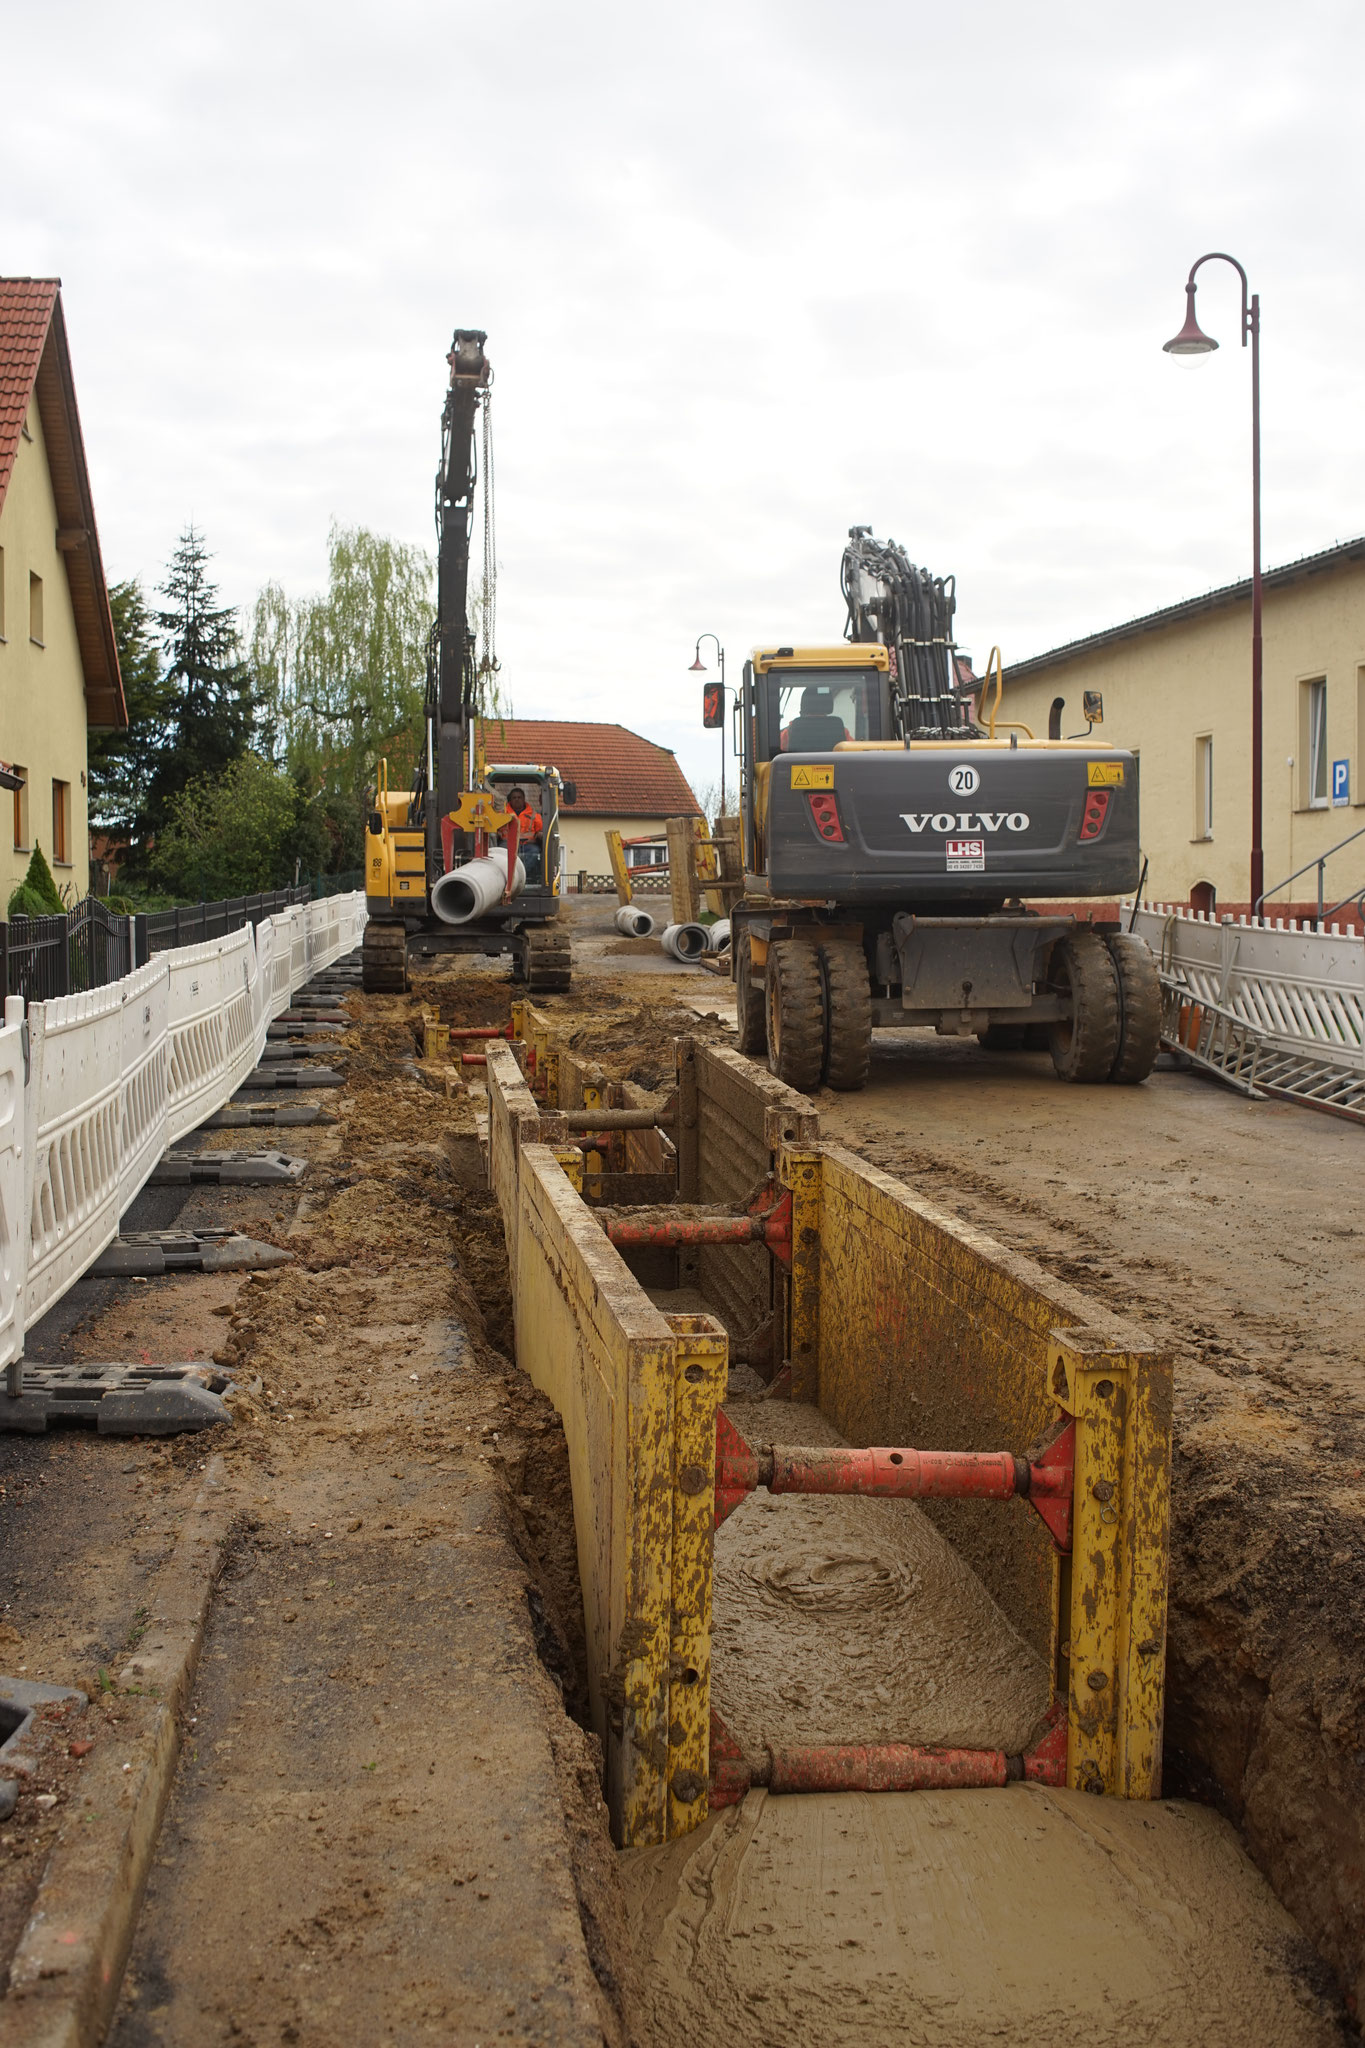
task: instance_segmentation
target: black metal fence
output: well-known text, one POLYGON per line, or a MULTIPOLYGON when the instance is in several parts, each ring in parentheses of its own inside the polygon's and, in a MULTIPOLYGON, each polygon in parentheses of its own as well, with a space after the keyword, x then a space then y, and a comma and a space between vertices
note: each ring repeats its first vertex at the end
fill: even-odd
POLYGON ((109 984, 161 951, 224 936, 308 901, 348 892, 362 886, 363 870, 347 874, 312 877, 297 887, 240 898, 186 905, 132 916, 114 914, 99 898, 87 897, 66 914, 0 920, 0 988, 29 1002, 41 1001, 109 984))

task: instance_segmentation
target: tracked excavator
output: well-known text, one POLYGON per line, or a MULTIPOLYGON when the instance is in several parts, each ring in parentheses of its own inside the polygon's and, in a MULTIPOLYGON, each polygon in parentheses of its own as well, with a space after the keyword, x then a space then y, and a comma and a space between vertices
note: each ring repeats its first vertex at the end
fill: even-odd
POLYGON ((572 973, 567 929, 560 922, 560 805, 576 797, 551 763, 486 761, 481 733, 497 733, 497 717, 480 720, 497 666, 493 649, 494 563, 490 399, 493 377, 482 330, 456 330, 451 347, 436 486, 438 613, 428 641, 425 712, 411 790, 390 790, 387 761, 381 761, 365 837, 367 921, 362 946, 362 984, 367 991, 405 991, 410 955, 468 952, 511 956, 513 977, 535 993, 567 990, 572 973), (470 553, 481 440, 483 457, 484 573, 480 617, 482 649, 469 617, 470 553))
MULTIPOLYGON (((853 527, 843 556, 844 644, 757 648, 746 664, 737 715, 743 770, 744 895, 731 914, 740 1045, 793 1087, 859 1090, 868 1080, 873 1030, 923 1025, 1003 1051, 1046 1045, 1063 1080, 1136 1084, 1147 1077, 1158 1054, 1161 1000, 1157 967, 1145 943, 1112 921, 1031 904, 1117 898, 1140 881, 1138 759, 1094 736, 1103 705, 1087 701, 1084 735, 1043 737, 1000 715, 1004 678, 998 648, 977 679, 954 642, 955 584, 914 564, 902 547, 853 527)), ((713 694, 703 722, 719 724, 724 709, 713 694)))

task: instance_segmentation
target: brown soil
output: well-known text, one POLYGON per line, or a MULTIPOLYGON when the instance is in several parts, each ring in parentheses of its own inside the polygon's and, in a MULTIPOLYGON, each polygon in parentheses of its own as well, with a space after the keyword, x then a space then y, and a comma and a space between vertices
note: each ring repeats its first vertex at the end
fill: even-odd
MULTIPOLYGON (((599 1791, 597 1743, 573 1718, 585 1701, 582 1621, 564 1439, 555 1414, 515 1368, 501 1219, 482 1182, 471 1098, 433 1093, 414 1068, 419 998, 352 998, 346 1086, 325 1098, 339 1125, 260 1134, 252 1141, 310 1156, 303 1193, 195 1191, 181 1221, 231 1220, 290 1249, 294 1263, 262 1274, 129 1284, 95 1302, 71 1347, 80 1357, 173 1359, 212 1351, 234 1376, 233 1428, 156 1447, 80 1437, 0 1447, 0 1459, 26 1488, 13 1621, 31 1675, 89 1684, 136 1638, 138 1595, 169 1550, 209 1450, 222 1451, 237 1528, 210 1621, 177 1779, 111 2039, 122 2048, 289 2041, 341 2048, 360 2042, 625 2041, 624 1912, 599 1791), (111 1498, 85 1529, 79 1487, 92 1473, 111 1498)), ((485 976, 429 983, 458 1022, 505 1021, 508 982, 485 976)), ((22 1921, 46 1840, 33 1825, 0 1877, 0 1923, 22 1921)))

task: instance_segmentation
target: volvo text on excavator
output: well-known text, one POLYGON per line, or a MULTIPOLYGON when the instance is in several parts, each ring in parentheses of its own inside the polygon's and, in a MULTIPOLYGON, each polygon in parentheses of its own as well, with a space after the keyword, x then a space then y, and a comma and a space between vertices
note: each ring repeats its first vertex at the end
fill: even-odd
MULTIPOLYGON (((438 613, 428 641, 425 715, 411 790, 390 790, 387 761, 381 761, 364 844, 368 920, 361 950, 366 990, 405 990, 409 955, 461 951, 511 955, 513 975, 536 993, 568 989, 571 965, 567 930, 559 921, 561 875, 559 805, 575 798, 552 764, 485 761, 479 713, 487 708, 497 664, 493 650, 494 576, 490 402, 492 375, 482 330, 456 330, 451 348, 436 493, 438 548, 438 613), (477 635, 469 619, 469 568, 480 441, 483 455, 484 573, 477 635)), ((481 723, 496 732, 496 718, 481 723)))
POLYGON ((854 527, 842 560, 847 643, 820 647, 773 646, 755 651, 745 667, 740 707, 746 893, 731 915, 740 1043, 793 1087, 859 1089, 867 1082, 874 1027, 928 1026, 946 1035, 974 1035, 993 1051, 1048 1045, 1058 1075, 1069 1081, 1133 1083, 1147 1078, 1158 1052, 1161 1002, 1157 967, 1142 939, 1068 906, 1133 890, 1139 882, 1138 759, 1092 736, 1043 738, 999 715, 1004 677, 997 649, 981 679, 959 658, 953 636, 955 584, 914 565, 902 548, 854 527))

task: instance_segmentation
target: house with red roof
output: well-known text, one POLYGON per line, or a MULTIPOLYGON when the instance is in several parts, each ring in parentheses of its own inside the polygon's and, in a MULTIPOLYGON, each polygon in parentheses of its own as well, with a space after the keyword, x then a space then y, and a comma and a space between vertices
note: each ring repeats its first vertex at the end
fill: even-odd
POLYGON ((604 833, 615 828, 625 840, 663 840, 668 817, 700 815, 700 807, 672 751, 614 723, 492 717, 480 720, 480 739, 488 766, 556 767, 564 781, 574 785, 574 803, 565 805, 561 818, 561 837, 570 881, 580 872, 602 875, 609 869, 604 833))
POLYGON ((87 733, 127 726, 126 711, 57 279, 0 278, 0 760, 20 787, 6 790, 0 813, 0 880, 6 897, 26 870, 33 846, 40 844, 59 885, 77 899, 88 891, 87 733))

